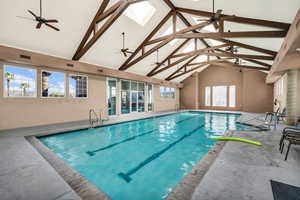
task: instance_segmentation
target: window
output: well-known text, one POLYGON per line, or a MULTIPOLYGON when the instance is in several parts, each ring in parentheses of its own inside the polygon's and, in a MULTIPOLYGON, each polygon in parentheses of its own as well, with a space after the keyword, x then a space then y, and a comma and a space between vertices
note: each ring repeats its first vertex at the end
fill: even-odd
POLYGON ((229 86, 229 107, 236 107, 236 86, 229 86))
POLYGON ((149 21, 155 12, 156 10, 150 3, 146 1, 142 1, 142 2, 135 3, 130 5, 125 11, 124 14, 131 19, 140 25, 143 26, 149 21))
POLYGON ((122 80, 121 83, 121 113, 123 114, 130 113, 130 81, 126 81, 122 80))
POLYGON ((108 79, 107 86, 108 86, 107 89, 107 96, 108 110, 108 114, 111 115, 116 115, 116 95, 117 87, 116 89, 117 84, 117 80, 113 79, 108 79))
POLYGON ((87 98, 88 85, 88 81, 86 76, 76 75, 69 75, 69 93, 70 97, 77 98, 87 98))
POLYGON ((41 81, 42 97, 65 97, 65 74, 63 73, 46 71, 42 71, 41 77, 41 81))
POLYGON ((176 94, 176 89, 174 88, 165 87, 161 86, 160 89, 160 96, 164 98, 175 98, 176 94))
POLYGON ((227 105, 227 86, 213 86, 213 106, 220 107, 226 107, 227 105))
POLYGON ((277 96, 279 96, 279 97, 283 94, 283 90, 284 84, 283 78, 281 78, 276 84, 277 92, 277 96))
POLYGON ((148 111, 153 111, 153 87, 150 83, 148 86, 148 111))
POLYGON ((145 87, 144 83, 138 83, 138 112, 143 112, 145 111, 144 98, 145 95, 144 94, 145 87))
POLYGON ((205 106, 211 106, 211 87, 206 87, 205 90, 205 106))
POLYGON ((34 69, 18 67, 7 65, 5 66, 4 67, 4 97, 35 97, 37 96, 36 91, 36 81, 37 81, 36 77, 37 71, 34 69))

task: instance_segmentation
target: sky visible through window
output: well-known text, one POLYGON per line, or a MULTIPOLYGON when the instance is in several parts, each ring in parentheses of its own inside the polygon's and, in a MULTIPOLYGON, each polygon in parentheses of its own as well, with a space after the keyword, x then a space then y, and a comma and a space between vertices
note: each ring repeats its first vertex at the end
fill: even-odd
POLYGON ((146 26, 145 25, 150 19, 152 17, 156 10, 150 3, 146 1, 142 1, 142 2, 132 4, 125 10, 124 14, 131 19, 142 26, 146 26))
POLYGON ((17 67, 8 65, 4 67, 4 96, 17 97, 35 97, 36 95, 36 70, 34 69, 17 67))
MULTIPOLYGON (((65 75, 64 73, 54 72, 46 72, 46 71, 43 73, 48 73, 48 87, 46 86, 48 89, 48 95, 44 94, 42 95, 45 97, 49 96, 50 97, 64 97, 65 95, 65 75)), ((44 76, 44 74, 41 75, 44 76)))

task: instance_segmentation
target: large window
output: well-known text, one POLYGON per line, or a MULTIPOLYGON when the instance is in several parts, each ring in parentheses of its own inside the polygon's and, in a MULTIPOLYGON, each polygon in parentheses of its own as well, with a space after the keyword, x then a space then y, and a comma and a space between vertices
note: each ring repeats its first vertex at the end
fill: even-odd
POLYGON ((165 87, 161 86, 160 89, 160 96, 164 98, 175 98, 176 94, 176 89, 174 88, 165 87))
POLYGON ((145 110, 145 104, 144 100, 145 94, 144 95, 145 91, 144 93, 145 89, 145 84, 143 83, 138 83, 138 112, 144 112, 145 110))
POLYGON ((153 111, 153 86, 150 84, 148 84, 148 111, 153 111))
POLYGON ((41 81, 42 97, 65 97, 65 74, 63 73, 46 71, 42 71, 41 77, 41 81))
POLYGON ((35 97, 37 96, 36 91, 36 81, 37 81, 36 77, 37 71, 34 69, 18 67, 7 65, 5 66, 4 67, 4 96, 7 97, 35 97))
POLYGON ((145 84, 143 83, 138 82, 134 81, 130 81, 122 80, 121 83, 121 89, 122 87, 121 94, 121 113, 124 114, 132 112, 144 112, 145 110, 145 99, 144 101, 145 95, 145 84))
POLYGON ((236 107, 236 86, 229 86, 229 107, 236 107))
POLYGON ((211 106, 211 87, 206 87, 205 90, 205 106, 211 106))
POLYGON ((218 107, 226 107, 227 105, 227 86, 213 86, 213 99, 212 103, 213 101, 213 106, 218 107))
POLYGON ((113 79, 108 79, 108 81, 107 86, 108 84, 107 91, 107 96, 108 110, 108 114, 111 115, 116 115, 116 95, 117 87, 116 89, 117 84, 117 80, 113 79))
POLYGON ((126 81, 122 80, 121 83, 121 113, 124 114, 130 113, 130 81, 126 81))
POLYGON ((69 75, 69 96, 75 98, 87 98, 88 94, 88 81, 86 76, 76 75, 69 75))

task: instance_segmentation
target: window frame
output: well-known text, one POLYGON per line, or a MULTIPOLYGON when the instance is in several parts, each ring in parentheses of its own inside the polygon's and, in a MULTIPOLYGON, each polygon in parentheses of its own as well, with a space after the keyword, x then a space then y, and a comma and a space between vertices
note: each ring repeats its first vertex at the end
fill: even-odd
POLYGON ((17 64, 4 63, 0 63, 0 67, 1 65, 3 68, 2 79, 3 77, 2 82, 3 96, 1 97, 9 99, 18 98, 22 98, 29 99, 38 98, 38 69, 30 66, 26 66, 17 64), (33 96, 6 96, 5 93, 5 83, 4 83, 6 79, 5 76, 6 71, 5 70, 6 67, 8 66, 11 65, 11 67, 22 68, 35 70, 35 95, 33 96))
POLYGON ((56 99, 62 99, 67 97, 67 82, 66 77, 67 79, 67 73, 56 71, 46 70, 42 69, 41 71, 40 69, 40 98, 47 99, 47 98, 52 99, 58 98, 56 99), (42 74, 43 72, 58 73, 64 74, 64 96, 62 97, 50 97, 52 96, 44 97, 42 94, 42 74))
POLYGON ((205 89, 205 107, 211 107, 212 105, 212 86, 206 86, 205 89), (207 105, 207 91, 209 91, 209 105, 207 105))
POLYGON ((68 76, 68 98, 75 99, 88 99, 89 97, 89 79, 88 75, 75 74, 69 73, 68 76), (70 77, 73 76, 80 76, 88 78, 86 79, 87 81, 86 88, 87 92, 87 96, 85 97, 72 97, 70 94, 70 77))
POLYGON ((227 90, 228 92, 228 105, 227 107, 231 108, 235 108, 237 107, 236 102, 237 104, 237 94, 236 96, 237 92, 237 88, 236 85, 229 85, 227 90), (234 88, 234 106, 231 106, 231 88, 234 88))
POLYGON ((219 107, 228 108, 228 102, 229 104, 228 99, 228 86, 226 85, 214 85, 216 86, 212 86, 212 107, 219 107), (214 102, 214 88, 217 87, 222 87, 226 89, 226 93, 225 98, 226 102, 225 100, 225 105, 215 105, 214 102))

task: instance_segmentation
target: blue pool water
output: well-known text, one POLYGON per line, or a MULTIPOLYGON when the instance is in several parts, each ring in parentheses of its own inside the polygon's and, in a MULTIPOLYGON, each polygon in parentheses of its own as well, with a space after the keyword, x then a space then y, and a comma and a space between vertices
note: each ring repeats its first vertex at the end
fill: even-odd
POLYGON ((216 142, 209 136, 222 135, 227 129, 234 130, 252 129, 235 123, 239 115, 233 114, 212 113, 204 112, 185 112, 180 113, 124 123, 92 129, 84 130, 38 138, 48 147, 90 181, 115 200, 154 200, 164 199, 170 192, 194 166, 209 150, 216 142))

